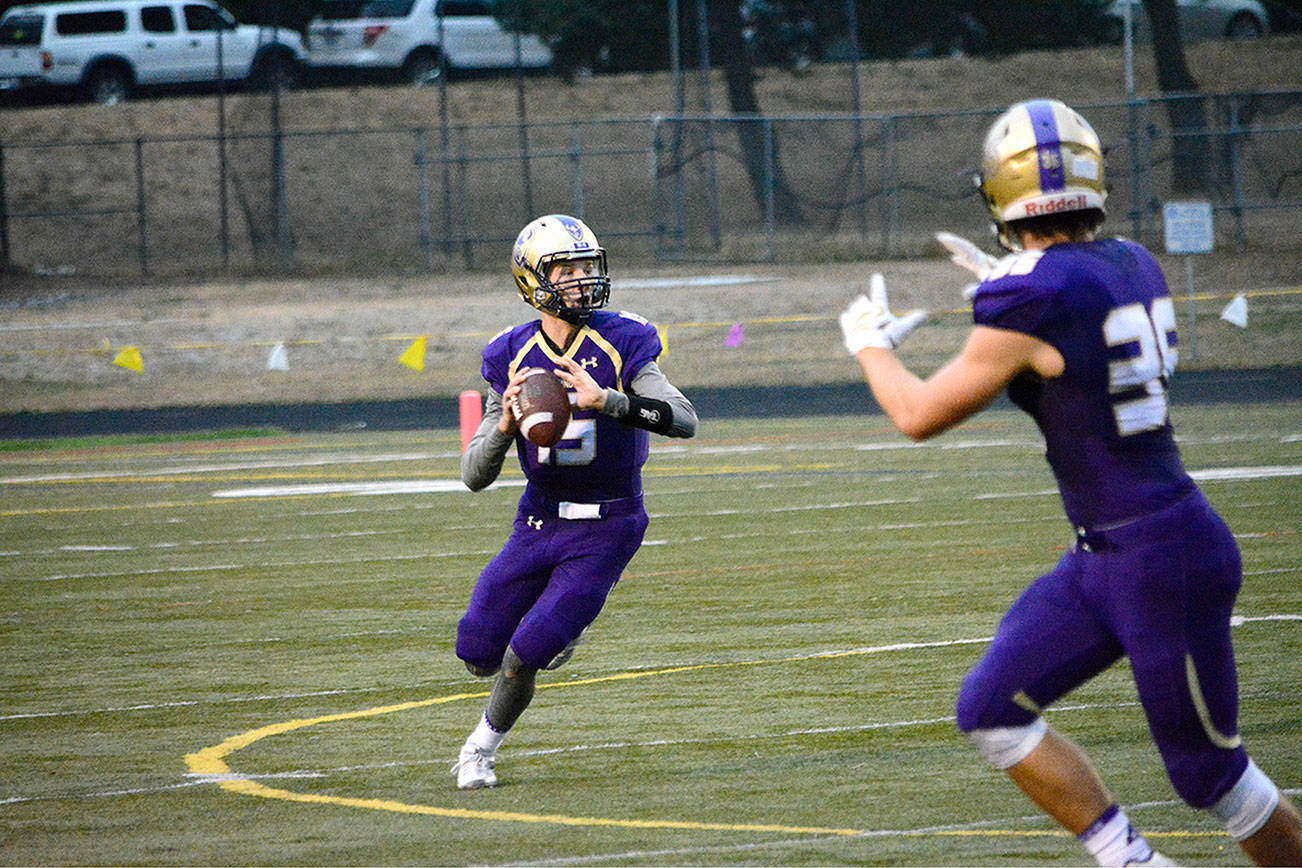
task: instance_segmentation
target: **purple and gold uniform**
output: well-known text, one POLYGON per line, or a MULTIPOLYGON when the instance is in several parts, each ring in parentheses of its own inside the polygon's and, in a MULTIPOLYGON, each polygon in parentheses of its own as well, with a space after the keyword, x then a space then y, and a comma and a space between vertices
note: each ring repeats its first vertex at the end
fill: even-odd
MULTIPOLYGON (((499 667, 508 644, 526 665, 542 669, 594 620, 620 575, 639 547, 648 523, 642 500, 641 469, 648 455, 648 432, 593 410, 575 408, 563 439, 554 448, 538 447, 517 433, 514 444, 527 481, 511 535, 501 553, 486 566, 475 588, 468 610, 458 627, 457 656, 485 670, 499 667)), ((567 356, 583 367, 601 387, 630 393, 638 373, 653 365, 662 348, 654 327, 633 314, 596 311, 563 353, 549 344, 538 320, 506 330, 493 338, 483 352, 482 376, 499 396, 517 370, 526 367, 556 368, 558 357, 567 356)))
MULTIPOLYGON (((554 448, 539 448, 517 434, 518 457, 531 491, 558 501, 610 501, 642 495, 641 469, 648 455, 648 432, 622 424, 593 410, 575 410, 563 440, 554 448)), ((635 374, 661 353, 661 343, 653 326, 634 314, 597 311, 564 354, 578 362, 602 386, 628 392, 635 374)), ((538 320, 510 329, 493 338, 483 353, 482 377, 500 394, 516 371, 525 367, 555 368, 559 354, 543 336, 538 320)))
POLYGON ((1056 700, 1126 655, 1132 664, 1139 696, 1174 786, 1184 800, 1198 809, 1212 805, 1237 781, 1249 762, 1237 733, 1237 686, 1228 619, 1242 578, 1239 552, 1229 529, 1208 504, 1182 466, 1168 418, 1166 388, 1176 362, 1175 315, 1161 271, 1147 250, 1128 241, 1112 239, 1054 246, 1005 258, 980 286, 974 300, 975 324, 1028 334, 1055 347, 1066 362, 1062 375, 1048 379, 1024 374, 1009 384, 1009 397, 1035 420, 1078 542, 1054 570, 1031 585, 1004 616, 991 647, 964 682, 958 701, 958 723, 964 731, 1028 725, 1056 700))

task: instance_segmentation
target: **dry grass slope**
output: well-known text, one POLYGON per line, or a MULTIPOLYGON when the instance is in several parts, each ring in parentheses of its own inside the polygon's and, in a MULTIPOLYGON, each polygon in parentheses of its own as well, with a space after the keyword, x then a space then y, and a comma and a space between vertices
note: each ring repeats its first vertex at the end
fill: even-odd
MULTIPOLYGON (((486 337, 525 315, 498 260, 481 263, 487 270, 468 274, 454 262, 424 274, 376 278, 212 279, 94 282, 73 278, 13 279, 0 287, 6 327, 0 334, 0 412, 256 402, 324 401, 450 395, 479 386, 477 353, 486 337), (418 334, 428 334, 427 368, 418 374, 394 362, 418 334), (114 351, 130 344, 141 347, 146 370, 137 376, 111 364, 114 351), (266 371, 267 353, 279 341, 287 345, 290 371, 266 371)), ((895 303, 935 310, 936 325, 909 346, 919 366, 936 363, 953 349, 966 320, 956 295, 963 276, 938 258, 901 262, 812 262, 711 267, 744 282, 710 287, 691 282, 703 268, 635 260, 616 248, 616 306, 641 313, 664 327, 670 345, 665 365, 684 386, 846 382, 856 374, 841 354, 834 319, 846 299, 863 290, 873 267, 885 270, 895 303), (745 345, 723 349, 722 336, 736 322, 749 323, 745 345), (641 278, 682 277, 678 286, 652 286, 641 278)), ((865 64, 861 73, 864 112, 988 110, 1031 95, 1052 95, 1080 105, 1123 98, 1120 51, 1095 49, 984 60, 955 58, 865 64)), ((1197 261, 1198 357, 1182 361, 1203 366, 1302 364, 1297 287, 1301 282, 1294 231, 1285 231, 1268 246, 1221 252, 1197 261), (1215 315, 1238 290, 1265 293, 1252 301, 1253 329, 1246 333, 1218 322, 1215 315)), ((141 100, 113 108, 71 105, 5 111, 0 115, 5 143, 213 134, 215 127, 214 97, 141 100)), ((435 88, 363 87, 298 91, 283 100, 284 124, 291 129, 383 128, 437 122, 440 96, 435 88)), ((529 119, 647 117, 672 107, 672 86, 667 74, 585 78, 568 85, 544 77, 525 80, 529 119)), ((1276 37, 1247 45, 1206 44, 1190 48, 1191 69, 1210 92, 1302 89, 1302 37, 1276 37)), ((828 65, 800 78, 765 70, 757 86, 763 110, 773 114, 844 113, 851 108, 847 67, 828 65)), ((457 123, 512 123, 516 116, 515 83, 510 79, 457 81, 448 87, 450 117, 457 123)), ((179 196, 154 202, 153 220, 183 225, 193 204, 179 196)), ((1156 93, 1151 61, 1141 54, 1135 68, 1138 93, 1156 93)), ((88 197, 103 180, 90 170, 74 181, 88 197)), ((1171 261, 1172 285, 1183 291, 1184 262, 1171 261)), ((177 147, 178 176, 184 175, 187 150, 177 147)))

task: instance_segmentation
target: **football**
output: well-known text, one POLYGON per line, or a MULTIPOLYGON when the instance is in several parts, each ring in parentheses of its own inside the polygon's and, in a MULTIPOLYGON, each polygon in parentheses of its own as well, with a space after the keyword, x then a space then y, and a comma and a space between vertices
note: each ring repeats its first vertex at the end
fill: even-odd
POLYGON ((522 434, 538 447, 553 447, 561 440, 568 425, 570 416, 570 405, 568 393, 564 383, 552 372, 543 368, 532 368, 522 383, 516 402, 516 410, 522 434))

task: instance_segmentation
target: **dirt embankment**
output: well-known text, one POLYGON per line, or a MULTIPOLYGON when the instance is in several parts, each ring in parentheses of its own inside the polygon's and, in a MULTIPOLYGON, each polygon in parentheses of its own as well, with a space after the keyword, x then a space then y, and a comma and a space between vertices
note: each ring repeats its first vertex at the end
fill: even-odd
MULTIPOLYGON (((471 275, 455 269, 424 275, 269 280, 201 279, 106 284, 58 276, 7 280, 0 287, 0 412, 231 403, 282 403, 448 395, 479 386, 477 354, 487 336, 527 316, 500 258, 471 275), (416 337, 425 335, 428 347, 424 371, 398 365, 397 359, 416 337), (129 345, 141 349, 144 370, 137 374, 112 363, 117 353, 129 345), (278 343, 286 347, 289 370, 268 370, 269 355, 278 343)), ((637 311, 663 326, 669 349, 663 364, 683 386, 834 383, 858 378, 840 346, 835 318, 845 301, 865 288, 872 269, 885 270, 895 305, 928 307, 936 316, 909 346, 919 368, 936 363, 953 350, 967 321, 958 293, 965 277, 939 257, 919 261, 734 265, 708 268, 618 258, 613 306, 637 311), (740 323, 746 340, 729 348, 723 338, 740 323)), ((860 107, 864 112, 939 111, 994 108, 1033 95, 1052 95, 1083 106, 1122 99, 1124 83, 1120 49, 1094 49, 986 60, 955 58, 863 64, 860 107)), ((1197 303, 1184 302, 1185 261, 1165 262, 1180 300, 1181 328, 1187 329, 1190 303, 1197 309, 1196 352, 1181 363, 1237 367, 1302 364, 1302 309, 1298 258, 1275 247, 1202 257, 1195 266, 1197 303), (1239 330, 1216 317, 1231 295, 1240 291, 1269 293, 1250 299, 1252 329, 1239 330)), ((62 105, 0 112, 5 143, 213 133, 213 97, 147 99, 118 107, 62 105)), ((295 129, 387 127, 438 118, 438 90, 370 86, 302 91, 284 100, 284 123, 295 129)), ((529 118, 641 117, 671 109, 674 91, 668 74, 583 78, 570 85, 539 77, 525 79, 529 118)), ((1276 37, 1252 44, 1194 46, 1188 51, 1194 75, 1211 92, 1302 88, 1302 37, 1276 37)), ((774 114, 840 113, 851 109, 848 67, 828 65, 800 78, 765 70, 757 84, 762 108, 774 114)), ((449 86, 449 110, 456 123, 510 123, 517 116, 514 80, 457 81, 449 86)), ((1140 95, 1156 92, 1151 60, 1141 53, 1134 72, 1140 95)), ((688 97, 699 101, 699 83, 692 80, 688 97)), ((724 89, 714 86, 716 109, 724 89)))

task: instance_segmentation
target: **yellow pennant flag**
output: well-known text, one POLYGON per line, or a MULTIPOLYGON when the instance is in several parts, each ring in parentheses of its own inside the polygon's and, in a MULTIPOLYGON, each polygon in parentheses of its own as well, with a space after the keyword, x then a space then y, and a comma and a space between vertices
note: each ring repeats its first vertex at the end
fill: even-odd
POLYGON ((117 353, 113 360, 113 364, 138 373, 143 373, 143 361, 140 351, 134 345, 126 348, 117 353))
POLYGON ((425 359, 427 338, 423 333, 415 339, 399 358, 399 363, 416 371, 423 371, 425 359))

